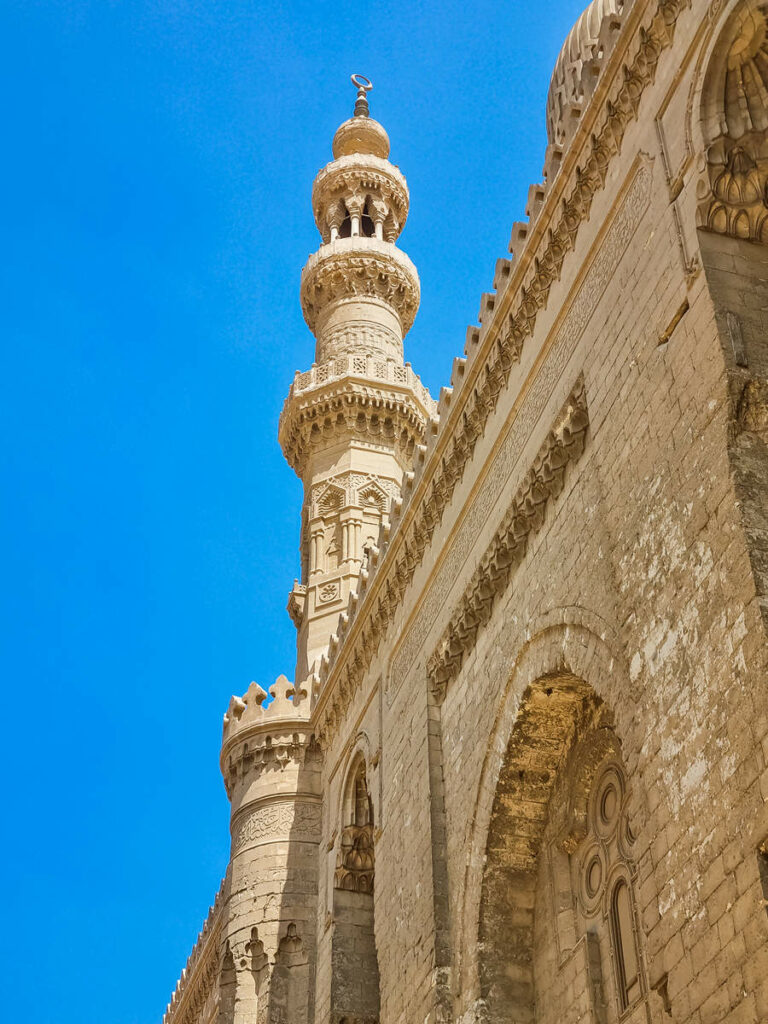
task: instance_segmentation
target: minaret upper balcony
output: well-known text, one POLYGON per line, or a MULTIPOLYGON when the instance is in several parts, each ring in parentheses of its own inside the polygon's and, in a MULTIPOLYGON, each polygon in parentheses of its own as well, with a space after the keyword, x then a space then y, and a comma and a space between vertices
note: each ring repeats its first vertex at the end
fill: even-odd
POLYGON ((305 320, 316 337, 316 364, 322 364, 346 355, 370 355, 403 364, 403 337, 411 327, 419 306, 420 290, 418 274, 411 260, 395 245, 408 217, 409 195, 405 176, 388 159, 390 144, 385 128, 369 115, 367 96, 370 83, 361 76, 352 76, 358 91, 354 115, 338 128, 333 139, 333 160, 317 174, 313 187, 312 202, 314 218, 323 241, 319 249, 309 259, 302 272, 301 301, 305 320))

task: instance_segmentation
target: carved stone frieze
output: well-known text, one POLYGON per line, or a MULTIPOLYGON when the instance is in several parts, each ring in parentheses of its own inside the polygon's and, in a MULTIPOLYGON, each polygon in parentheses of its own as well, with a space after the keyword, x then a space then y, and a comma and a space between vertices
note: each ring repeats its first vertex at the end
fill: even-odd
POLYGON ((404 335, 411 328, 419 306, 420 290, 418 275, 410 259, 392 244, 372 238, 355 237, 337 240, 321 247, 308 261, 302 273, 301 301, 304 317, 310 329, 315 333, 319 316, 330 306, 338 301, 363 297, 378 299, 390 306, 397 313, 404 335))
POLYGON ((397 333, 381 324, 363 320, 348 320, 343 324, 322 333, 317 342, 316 361, 320 366, 331 364, 335 365, 334 361, 340 358, 367 358, 371 360, 387 360, 399 368, 406 369, 402 366, 403 356, 403 340, 397 333))
POLYGON ((284 839, 318 841, 322 810, 319 803, 292 800, 286 802, 265 804, 236 819, 232 824, 232 854, 266 839, 284 839))
POLYGON ((427 671, 433 693, 441 702, 448 685, 459 672, 465 655, 474 646, 478 632, 490 619, 496 598, 505 592, 512 575, 524 557, 529 537, 542 527, 547 502, 561 492, 567 466, 582 454, 588 422, 588 413, 583 382, 580 378, 513 498, 509 509, 469 582, 435 650, 427 661, 427 671))

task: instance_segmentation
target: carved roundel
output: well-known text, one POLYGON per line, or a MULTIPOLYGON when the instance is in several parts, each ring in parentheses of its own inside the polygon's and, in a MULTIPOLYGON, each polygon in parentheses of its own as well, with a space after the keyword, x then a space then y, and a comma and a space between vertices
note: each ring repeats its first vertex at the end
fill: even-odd
POLYGON ((594 914, 599 909, 607 872, 607 866, 605 852, 601 844, 597 841, 593 841, 586 848, 580 859, 580 888, 579 893, 584 912, 588 915, 594 914))
POLYGON ((594 789, 592 812, 592 819, 595 832, 606 840, 616 832, 619 822, 624 801, 625 785, 622 773, 616 765, 609 765, 603 772, 594 789))

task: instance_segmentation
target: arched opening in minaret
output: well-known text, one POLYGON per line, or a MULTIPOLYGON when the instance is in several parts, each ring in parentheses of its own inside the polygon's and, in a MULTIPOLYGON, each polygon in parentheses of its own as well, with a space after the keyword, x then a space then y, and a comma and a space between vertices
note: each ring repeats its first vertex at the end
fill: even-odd
POLYGON ((334 877, 331 1007, 332 1024, 347 1020, 378 1021, 380 1009, 379 975, 374 928, 374 814, 368 786, 365 760, 360 756, 352 763, 343 795, 343 822, 334 877))
POLYGON ((344 238, 351 237, 351 216, 345 203, 342 203, 344 210, 344 215, 339 228, 339 237, 344 238))
POLYGON ((373 237, 375 233, 375 227, 374 222, 371 216, 370 198, 366 198, 361 219, 361 234, 366 237, 373 237))

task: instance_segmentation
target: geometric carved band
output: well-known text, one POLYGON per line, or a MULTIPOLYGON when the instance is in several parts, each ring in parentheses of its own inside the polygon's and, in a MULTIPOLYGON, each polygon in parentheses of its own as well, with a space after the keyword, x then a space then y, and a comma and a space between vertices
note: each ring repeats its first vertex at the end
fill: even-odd
POLYGON ((547 502, 562 491, 567 466, 582 455, 589 420, 583 379, 581 375, 517 491, 503 520, 471 578, 436 648, 426 664, 432 693, 442 703, 448 685, 459 673, 464 657, 474 646, 478 632, 490 620, 496 598, 505 591, 514 572, 525 556, 529 537, 537 532, 543 524, 547 502))

